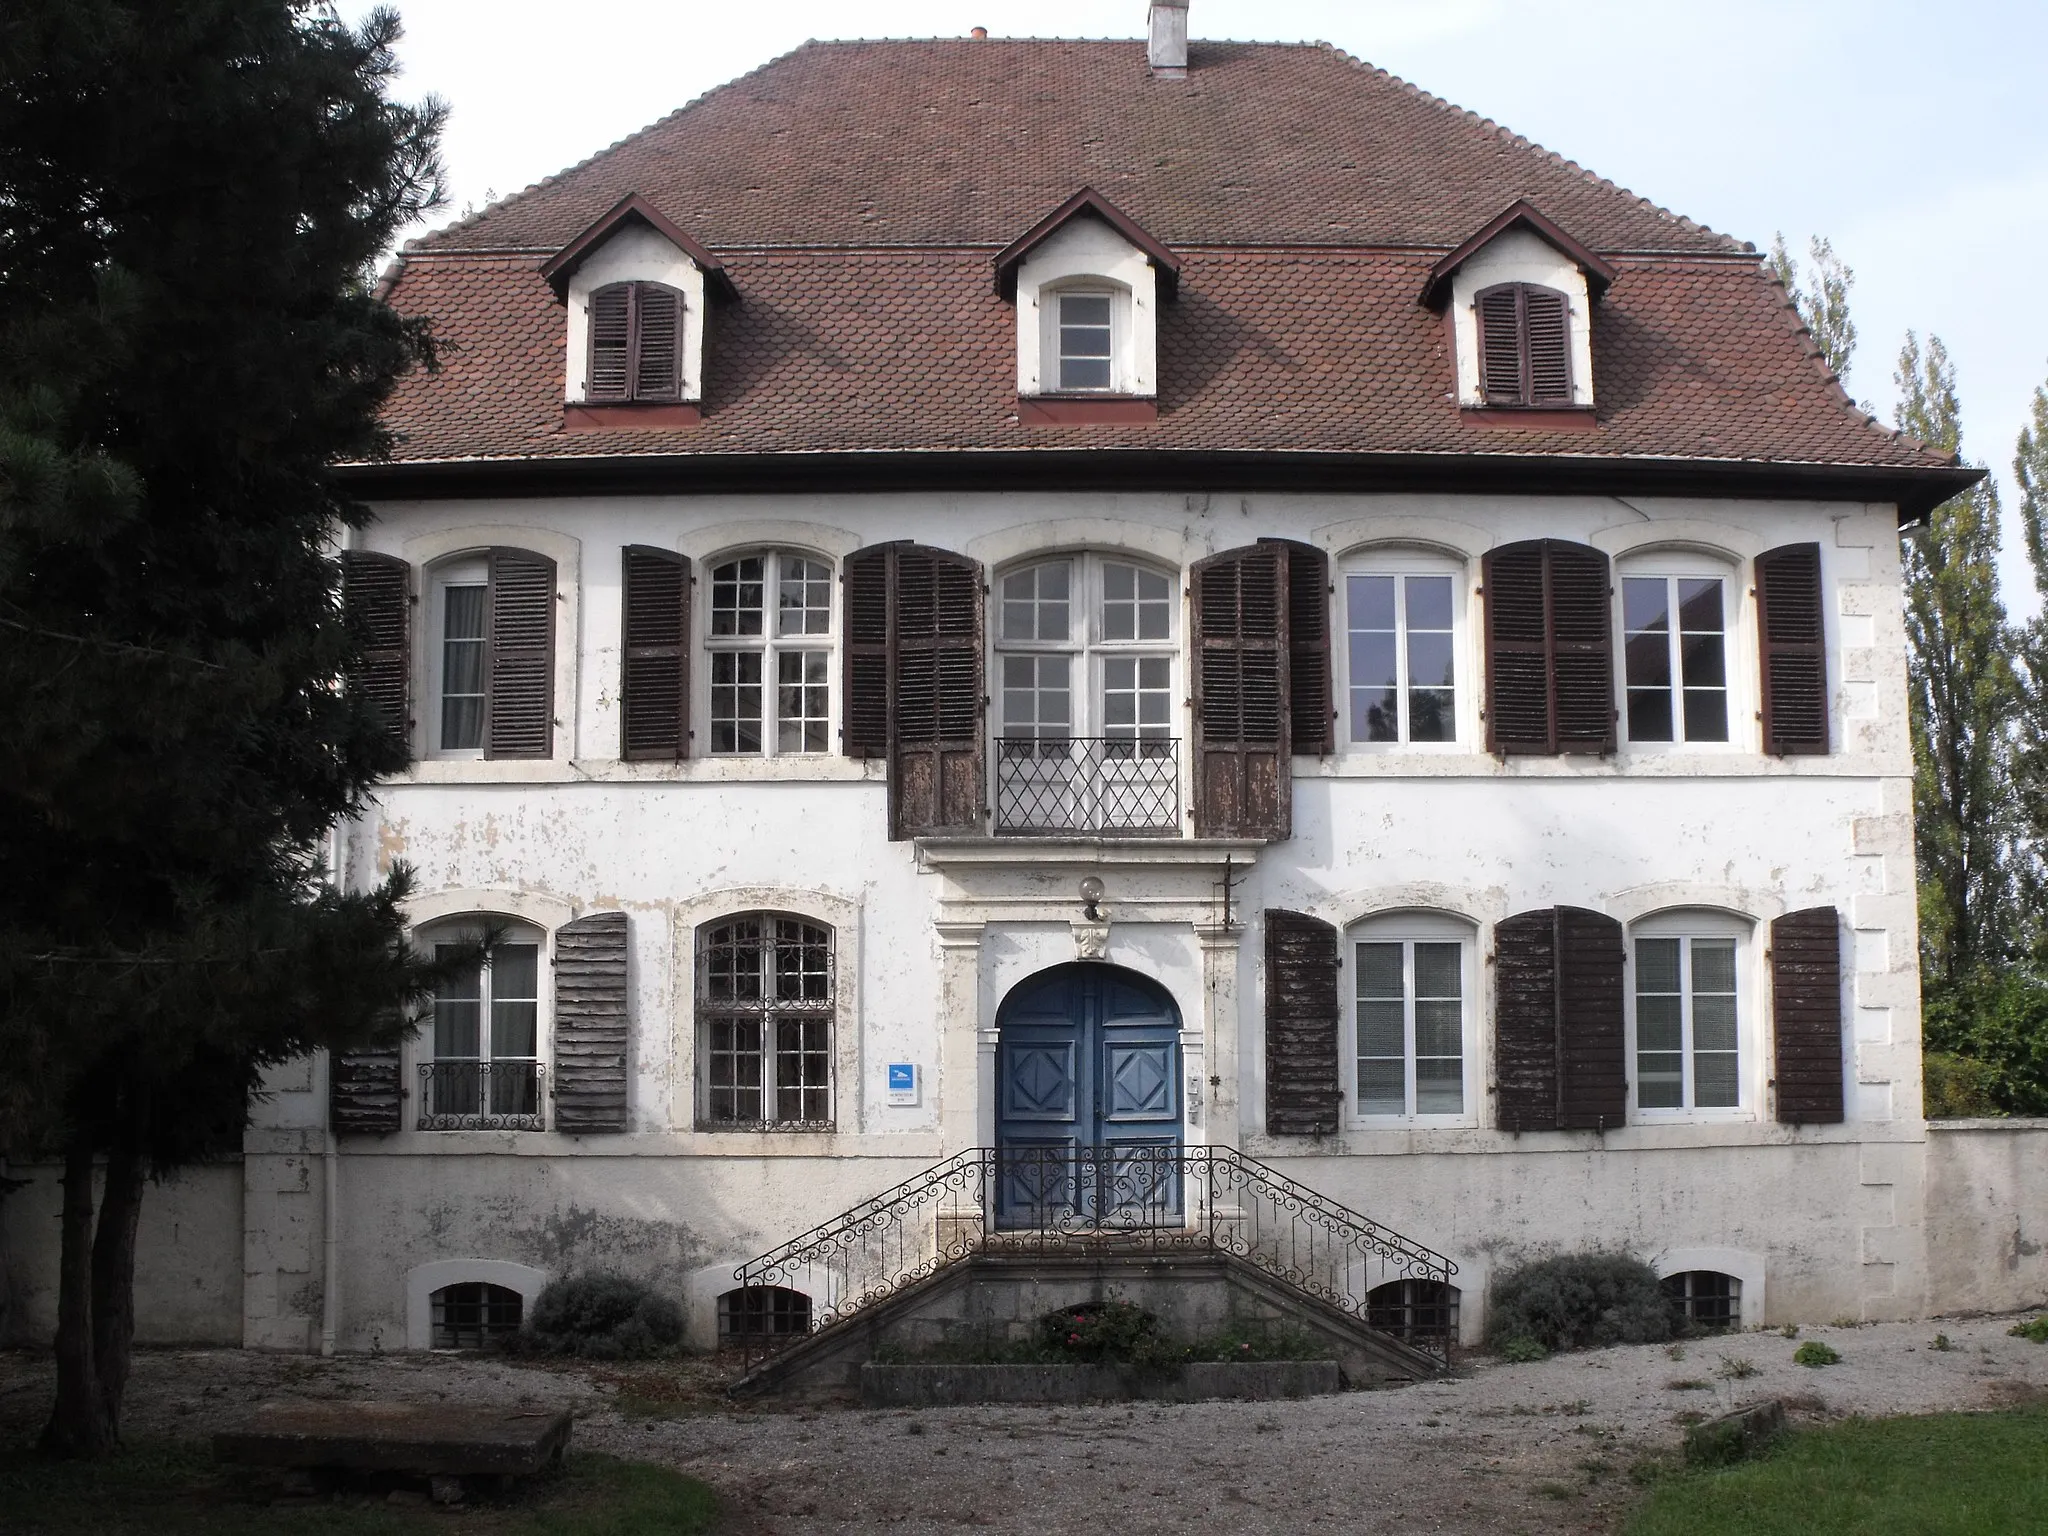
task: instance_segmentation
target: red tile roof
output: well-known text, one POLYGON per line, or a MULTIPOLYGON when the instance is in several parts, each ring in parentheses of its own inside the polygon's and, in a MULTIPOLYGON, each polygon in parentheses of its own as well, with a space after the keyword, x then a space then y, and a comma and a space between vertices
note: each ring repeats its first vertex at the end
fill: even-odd
POLYGON ((1186 81, 1152 79, 1139 42, 937 42, 810 44, 716 91, 599 156, 410 247, 391 291, 398 308, 433 317, 444 366, 403 382, 386 412, 401 461, 1066 449, 1679 459, 1931 469, 1950 461, 1872 426, 1828 378, 1782 291, 1749 251, 1327 46, 1195 44, 1186 81), (1159 421, 1145 426, 1025 427, 1016 422, 1014 309, 992 291, 992 255, 1084 185, 1096 188, 1184 260, 1179 300, 1159 308, 1159 421), (691 429, 563 432, 564 315, 539 266, 624 196, 637 193, 719 255, 742 297, 710 315, 702 424, 691 429), (1597 427, 1588 433, 1480 430, 1460 420, 1443 320, 1417 301, 1432 265, 1517 199, 1526 199, 1618 270, 1593 313, 1597 427))

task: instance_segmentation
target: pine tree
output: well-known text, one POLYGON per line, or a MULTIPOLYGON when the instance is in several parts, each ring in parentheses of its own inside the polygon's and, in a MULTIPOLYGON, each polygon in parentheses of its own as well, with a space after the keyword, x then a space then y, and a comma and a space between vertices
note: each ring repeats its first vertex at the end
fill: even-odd
POLYGON ((11 0, 0 26, 0 1153, 54 1147, 64 1159, 56 1402, 44 1443, 61 1454, 98 1455, 116 1441, 132 1333, 135 1232, 145 1185, 153 1174, 239 1140, 249 1090, 266 1066, 315 1049, 392 1038, 432 977, 404 948, 402 870, 373 892, 343 896, 318 880, 324 835, 405 758, 345 683, 355 663, 327 553, 341 527, 367 515, 338 489, 329 466, 385 451, 377 412, 401 372, 432 361, 430 337, 373 295, 370 267, 398 230, 438 201, 441 107, 391 101, 397 18, 379 10, 353 30, 310 0, 11 0))
MULTIPOLYGON (((1969 989, 2009 954, 2012 932, 2010 840, 2014 811, 2010 777, 2010 725, 2019 701, 2018 681, 2010 662, 2010 631, 1997 592, 1998 504, 1995 484, 1987 480, 1934 509, 1925 528, 1904 542, 1911 723, 1915 757, 1916 840, 1920 875, 1920 926, 1923 984, 1930 1010, 1966 1008, 1969 989)), ((1962 438, 1953 366, 1939 337, 1930 336, 1925 346, 1909 331, 1894 379, 1901 393, 1895 422, 1902 431, 1938 450, 1960 454, 1962 438)))

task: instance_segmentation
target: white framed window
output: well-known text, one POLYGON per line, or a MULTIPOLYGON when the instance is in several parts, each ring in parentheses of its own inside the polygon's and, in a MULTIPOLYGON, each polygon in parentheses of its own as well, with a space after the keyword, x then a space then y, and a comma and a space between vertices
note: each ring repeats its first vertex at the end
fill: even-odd
POLYGON ((1755 1036, 1750 975, 1751 924, 1729 914, 1701 911, 1662 914, 1639 922, 1631 929, 1628 955, 1631 1075, 1634 1104, 1642 1119, 1746 1116, 1754 1100, 1755 1036))
POLYGON ((1475 1056, 1475 936, 1471 925, 1441 914, 1411 913, 1371 919, 1349 930, 1344 959, 1351 1024, 1353 1117, 1363 1125, 1423 1124, 1466 1125, 1476 1124, 1473 1067, 1475 1056))
MULTIPOLYGON (((540 1012, 542 935, 525 925, 512 925, 482 959, 462 964, 435 989, 431 1026, 421 1036, 418 1128, 424 1130, 501 1129, 541 1130, 545 1124, 540 1012)), ((446 962, 458 957, 472 935, 444 931, 434 942, 435 957, 446 962)))
POLYGON ((1618 594, 1624 697, 1622 737, 1630 744, 1726 744, 1737 738, 1733 723, 1740 718, 1730 654, 1736 642, 1738 587, 1730 568, 1703 556, 1668 556, 1628 563, 1619 573, 1618 594))
POLYGON ((835 999, 833 931, 821 923, 786 913, 758 912, 720 919, 698 929, 697 1009, 700 1069, 699 1122, 708 1129, 830 1129, 833 1124, 835 999))
POLYGON ((833 571, 829 561, 807 552, 770 550, 735 555, 711 562, 706 626, 707 751, 718 756, 816 754, 832 750, 833 571))
POLYGON ((487 692, 488 567, 482 559, 453 561, 434 568, 431 579, 429 675, 432 701, 430 753, 442 756, 483 756, 487 692))
POLYGON ((1108 392, 1114 387, 1114 296, 1108 292, 1066 290, 1054 295, 1057 311, 1057 387, 1061 393, 1108 392))
POLYGON ((1467 733, 1461 719, 1469 693, 1464 655, 1466 580, 1462 568, 1447 560, 1388 551, 1365 561, 1347 562, 1343 570, 1344 680, 1348 740, 1353 746, 1380 747, 1402 744, 1453 744, 1467 733))

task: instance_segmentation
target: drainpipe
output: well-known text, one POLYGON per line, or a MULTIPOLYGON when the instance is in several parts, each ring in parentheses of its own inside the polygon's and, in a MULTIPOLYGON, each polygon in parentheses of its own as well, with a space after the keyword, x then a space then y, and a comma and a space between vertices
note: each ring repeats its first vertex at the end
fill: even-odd
POLYGON ((319 1354, 330 1358, 335 1352, 340 1311, 338 1250, 339 1220, 338 1204, 340 1179, 337 1138, 330 1127, 324 1134, 323 1169, 324 1174, 323 1215, 323 1307, 319 1354))

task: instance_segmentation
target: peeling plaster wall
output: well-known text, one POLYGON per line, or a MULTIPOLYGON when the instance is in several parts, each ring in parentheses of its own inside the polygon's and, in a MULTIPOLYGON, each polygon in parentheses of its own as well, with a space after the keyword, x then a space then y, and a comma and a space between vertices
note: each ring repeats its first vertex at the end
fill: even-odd
MULTIPOLYGON (((1772 1320, 1911 1314, 1947 1296, 1952 1269, 1926 1266, 1908 738, 1894 510, 1888 506, 1580 497, 1073 495, 625 497, 387 504, 359 542, 396 553, 453 527, 541 528, 579 541, 581 586, 559 736, 581 754, 550 762, 427 762, 387 786, 343 841, 346 879, 367 885, 402 857, 417 869, 422 911, 628 912, 633 1020, 629 1134, 417 1133, 347 1141, 340 1159, 341 1347, 399 1348, 406 1334, 404 1274, 424 1262, 486 1258, 545 1270, 606 1265, 642 1274, 685 1298, 700 1342, 734 1266, 991 1133, 994 1012, 1017 979, 1076 956, 1079 875, 1098 871, 1108 885, 1106 959, 1156 977, 1177 999, 1191 1076, 1189 1139, 1236 1145, 1460 1260, 1472 1301, 1493 1263, 1546 1246, 1630 1245, 1645 1253, 1722 1249, 1761 1256, 1772 1320), (1733 669, 1755 671, 1747 559, 1778 544, 1815 539, 1824 551, 1834 754, 1825 758, 1763 758, 1746 717, 1726 747, 1634 749, 1608 759, 1494 759, 1474 746, 1296 760, 1296 837, 1236 852, 1231 927, 1222 925, 1221 845, 972 856, 888 841, 880 766, 836 758, 622 764, 617 755, 619 547, 636 542, 703 553, 768 542, 828 554, 903 536, 970 552, 992 567, 1055 549, 1124 549, 1178 567, 1266 535, 1315 541, 1343 568, 1389 545, 1427 548, 1462 562, 1467 616, 1479 616, 1479 557, 1491 545, 1539 535, 1587 540, 1623 560, 1715 551, 1729 564, 1733 669), (1565 902, 1628 920, 1677 906, 1711 906, 1751 921, 1743 1118, 1517 1138, 1486 1128, 1398 1131, 1349 1128, 1318 1145, 1263 1136, 1261 910, 1281 904, 1346 924, 1381 910, 1434 906, 1477 925, 1479 1051, 1489 1050, 1491 925, 1514 911, 1565 902), (842 1032, 833 1134, 697 1132, 690 933, 708 915, 776 894, 838 930, 842 1032), (1826 902, 1844 913, 1849 1123, 1794 1131, 1769 1119, 1764 949, 1772 916, 1826 902), (887 1104, 885 1067, 917 1062, 923 1089, 915 1107, 887 1104)), ((249 1240, 250 1342, 317 1338, 319 1186, 300 1177, 317 1151, 322 1093, 313 1075, 261 1105, 251 1217, 279 1227, 249 1240)), ((1462 677, 1482 679, 1480 625, 1466 624, 1462 677)), ((700 557, 696 622, 701 637, 710 586, 700 557)))
MULTIPOLYGON (((143 1345, 236 1345, 243 1341, 243 1172, 239 1159, 185 1168, 146 1188, 137 1233, 136 1342, 143 1345)), ((16 1162, 0 1170, 25 1184, 0 1198, 0 1345, 44 1348, 55 1337, 62 1166, 16 1162)))

